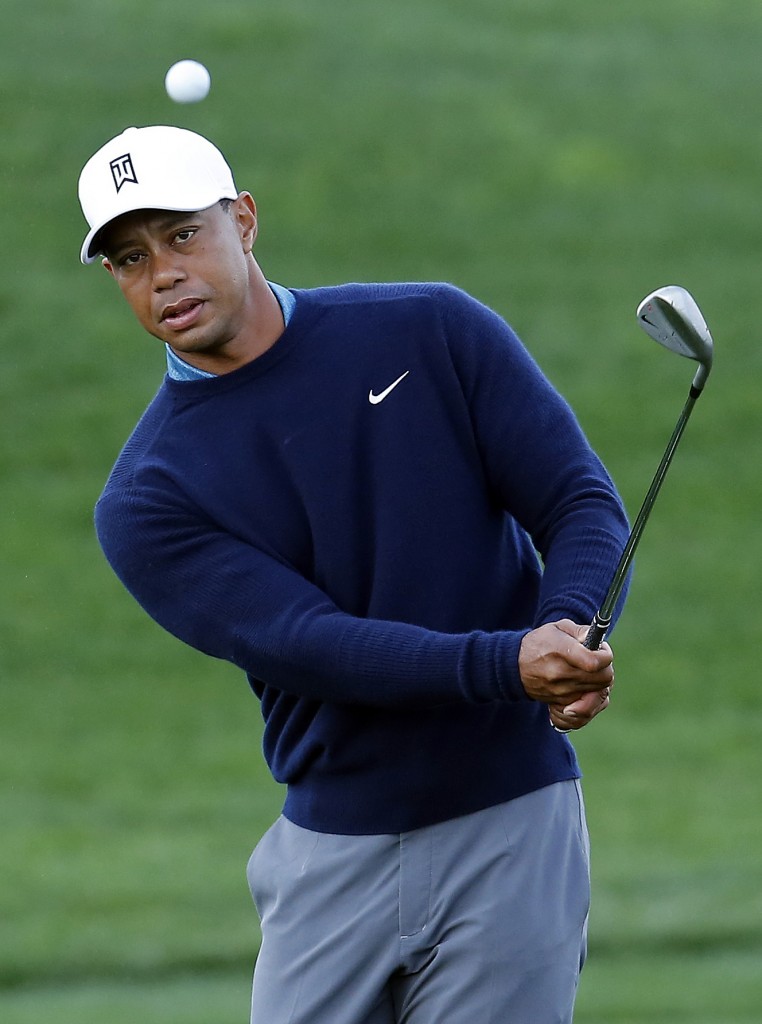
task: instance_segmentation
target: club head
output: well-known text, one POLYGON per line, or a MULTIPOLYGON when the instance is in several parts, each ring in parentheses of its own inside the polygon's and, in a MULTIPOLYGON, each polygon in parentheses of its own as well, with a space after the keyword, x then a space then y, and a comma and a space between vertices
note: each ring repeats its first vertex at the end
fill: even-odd
POLYGON ((679 286, 665 286, 654 291, 641 302, 637 310, 638 322, 650 337, 665 347, 683 356, 698 361, 700 365, 693 382, 693 387, 698 391, 702 390, 711 369, 713 356, 713 341, 706 323, 697 304, 688 291, 679 286))

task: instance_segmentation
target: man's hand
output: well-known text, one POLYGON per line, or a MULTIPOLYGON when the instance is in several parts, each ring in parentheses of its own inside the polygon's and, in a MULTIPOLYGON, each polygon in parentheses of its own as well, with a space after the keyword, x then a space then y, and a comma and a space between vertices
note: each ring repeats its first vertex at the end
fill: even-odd
POLYGON ((610 646, 604 642, 598 651, 589 651, 582 645, 589 628, 565 619, 539 627, 524 636, 519 653, 519 669, 523 685, 529 697, 548 705, 551 723, 560 730, 581 729, 608 706, 610 690, 614 683, 613 656, 610 646))

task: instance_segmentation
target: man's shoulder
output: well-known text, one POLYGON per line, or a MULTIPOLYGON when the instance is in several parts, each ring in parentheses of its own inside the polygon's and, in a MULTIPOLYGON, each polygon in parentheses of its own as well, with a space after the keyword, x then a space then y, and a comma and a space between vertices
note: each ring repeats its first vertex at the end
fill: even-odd
POLYGON ((152 448, 157 438, 161 437, 168 417, 172 415, 172 405, 167 389, 165 381, 152 399, 140 417, 123 446, 108 478, 105 490, 114 490, 129 484, 134 475, 136 469, 152 448))
POLYGON ((420 299, 445 304, 475 301, 461 289, 447 282, 352 282, 338 285, 324 286, 308 289, 291 289, 299 301, 299 297, 320 306, 349 306, 391 303, 420 299))

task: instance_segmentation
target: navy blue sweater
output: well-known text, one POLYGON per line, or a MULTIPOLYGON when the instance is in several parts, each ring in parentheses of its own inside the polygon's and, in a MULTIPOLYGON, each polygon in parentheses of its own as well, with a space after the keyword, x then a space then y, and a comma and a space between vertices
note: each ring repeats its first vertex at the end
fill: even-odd
POLYGON ((121 453, 95 510, 99 540, 117 575, 152 617, 182 641, 245 670, 265 716, 264 753, 274 777, 288 786, 284 813, 297 824, 320 831, 354 834, 400 832, 474 811, 579 774, 572 745, 550 727, 546 707, 527 699, 517 670, 518 647, 529 628, 566 616, 582 624, 590 621, 607 588, 627 535, 626 517, 610 480, 569 410, 501 317, 450 285, 351 285, 295 292, 296 309, 284 334, 267 353, 230 374, 184 383, 167 378, 121 453))

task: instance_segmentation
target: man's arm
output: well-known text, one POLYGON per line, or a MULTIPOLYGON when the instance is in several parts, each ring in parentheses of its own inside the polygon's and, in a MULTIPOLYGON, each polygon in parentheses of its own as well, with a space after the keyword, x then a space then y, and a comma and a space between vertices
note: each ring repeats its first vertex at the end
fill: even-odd
POLYGON ((232 662, 264 683, 290 693, 323 701, 392 707, 431 706, 453 702, 521 701, 528 699, 518 671, 518 657, 523 631, 443 633, 405 623, 361 618, 344 613, 322 591, 289 567, 205 520, 176 495, 118 490, 106 493, 96 508, 96 527, 102 547, 118 577, 146 611, 169 632, 202 652, 232 662))
POLYGON ((465 396, 488 483, 498 501, 528 533, 543 562, 543 577, 535 625, 568 618, 578 623, 589 623, 604 597, 628 535, 628 521, 613 482, 582 431, 570 406, 552 385, 513 331, 499 315, 465 294, 447 286, 443 291, 442 314, 446 341, 465 396))
MULTIPOLYGON (((604 644, 597 659, 581 645, 589 624, 607 589, 629 533, 623 505, 605 468, 591 448, 568 404, 554 389, 509 326, 497 314, 457 290, 446 288, 443 297, 443 324, 454 365, 464 391, 488 479, 502 506, 525 528, 543 561, 543 575, 534 629, 523 637, 519 655, 519 673, 528 696, 548 704, 552 724, 563 730, 581 728, 607 706, 613 680, 612 653, 604 644)), ((614 615, 615 622, 624 602, 624 593, 614 615)))

